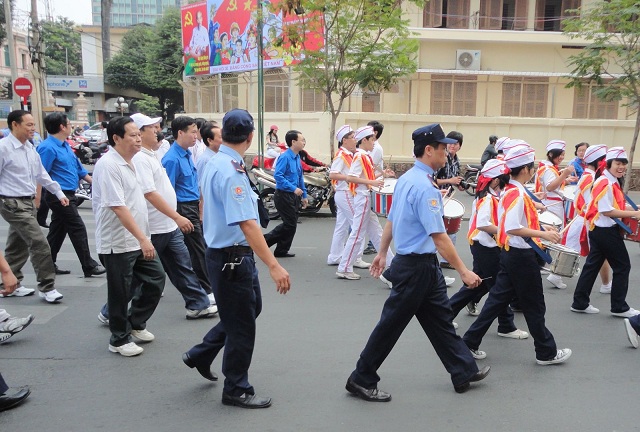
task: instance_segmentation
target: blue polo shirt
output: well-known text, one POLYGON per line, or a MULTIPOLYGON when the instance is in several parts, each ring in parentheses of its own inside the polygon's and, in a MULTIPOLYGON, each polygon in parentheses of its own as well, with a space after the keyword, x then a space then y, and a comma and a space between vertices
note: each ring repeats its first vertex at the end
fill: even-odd
POLYGON ((290 148, 278 157, 276 164, 274 175, 276 182, 276 189, 288 192, 294 192, 296 188, 300 188, 303 192, 302 198, 307 198, 307 191, 304 183, 302 166, 299 155, 294 153, 290 148))
POLYGON ((58 182, 63 190, 70 191, 74 191, 78 188, 79 180, 85 177, 88 173, 66 141, 62 141, 50 134, 36 149, 40 156, 42 164, 52 179, 58 182))
POLYGON ((436 253, 436 247, 431 235, 435 233, 445 233, 442 208, 442 197, 440 192, 432 182, 434 170, 430 167, 421 162, 416 160, 414 166, 407 172, 399 178, 394 189, 393 204, 388 219, 393 222, 392 231, 397 253, 403 255, 414 254, 436 253))
POLYGON ((249 180, 242 167, 242 157, 233 149, 222 144, 218 153, 213 155, 207 164, 202 180, 202 187, 204 203, 204 212, 203 229, 205 241, 209 248, 225 248, 235 244, 247 246, 249 245, 238 223, 249 220, 258 220, 257 196, 250 187, 249 180))
POLYGON ((165 168, 171 183, 176 193, 178 203, 200 200, 200 196, 197 171, 192 161, 190 150, 184 149, 175 141, 162 159, 162 164, 165 168))

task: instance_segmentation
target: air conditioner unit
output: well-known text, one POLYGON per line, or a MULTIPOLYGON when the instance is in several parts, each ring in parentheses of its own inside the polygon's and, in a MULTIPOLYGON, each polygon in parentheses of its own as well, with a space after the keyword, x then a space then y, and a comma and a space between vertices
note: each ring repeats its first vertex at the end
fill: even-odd
POLYGON ((481 50, 475 50, 458 49, 456 52, 456 70, 480 70, 481 54, 481 50))

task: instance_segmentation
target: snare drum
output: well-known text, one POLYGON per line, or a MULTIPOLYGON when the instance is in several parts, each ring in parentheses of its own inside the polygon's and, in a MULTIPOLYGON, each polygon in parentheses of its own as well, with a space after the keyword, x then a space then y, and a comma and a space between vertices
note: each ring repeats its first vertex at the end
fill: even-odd
POLYGON ((625 240, 636 242, 640 242, 640 225, 638 220, 633 218, 622 218, 622 222, 627 225, 631 229, 632 233, 630 234, 623 230, 623 236, 625 240))
POLYGON ((459 201, 455 199, 449 199, 449 201, 445 204, 444 209, 444 223, 446 230, 446 234, 454 234, 458 232, 460 228, 461 224, 462 218, 465 212, 465 208, 463 204, 459 201))
POLYGON ((579 265, 580 253, 559 244, 543 243, 547 247, 547 251, 552 259, 552 263, 545 269, 560 276, 571 277, 575 276, 579 270, 579 265))
POLYGON ((551 212, 547 210, 540 214, 539 215, 539 220, 541 224, 544 224, 553 226, 557 228, 561 228, 563 224, 561 219, 551 212))
POLYGON ((564 202, 564 211, 566 223, 570 221, 575 217, 576 211, 574 205, 574 201, 575 195, 577 191, 577 185, 566 185, 563 190, 564 202))
POLYGON ((384 185, 381 189, 375 188, 371 188, 371 208, 373 212, 380 216, 386 217, 389 213, 391 208, 393 192, 397 181, 395 178, 384 179, 384 185))

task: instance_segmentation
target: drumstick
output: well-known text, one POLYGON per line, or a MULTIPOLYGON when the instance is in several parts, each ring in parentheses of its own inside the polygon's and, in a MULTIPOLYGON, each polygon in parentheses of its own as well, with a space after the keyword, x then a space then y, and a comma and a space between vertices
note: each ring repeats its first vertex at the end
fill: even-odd
POLYGON ((573 218, 559 233, 561 237, 565 232, 566 232, 571 225, 577 218, 573 218))
POLYGON ((558 201, 551 204, 543 206, 546 208, 560 204, 558 205, 564 205, 563 201, 558 201))
POLYGON ((452 186, 451 185, 448 189, 451 193, 447 192, 448 195, 445 202, 443 203, 443 207, 451 200, 456 191, 454 187, 452 186))

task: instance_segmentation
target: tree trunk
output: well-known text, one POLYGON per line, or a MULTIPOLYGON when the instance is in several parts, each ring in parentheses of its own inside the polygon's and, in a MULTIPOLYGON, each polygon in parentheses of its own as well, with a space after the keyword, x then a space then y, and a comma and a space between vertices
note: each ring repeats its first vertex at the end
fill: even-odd
POLYGON ((111 11, 111 7, 114 0, 101 0, 101 24, 102 26, 101 30, 102 50, 103 64, 110 59, 110 43, 111 11))
POLYGON ((633 165, 634 154, 639 133, 640 129, 640 110, 638 110, 636 116, 636 120, 633 139, 632 140, 631 147, 628 155, 629 159, 628 169, 626 174, 624 188, 624 192, 627 193, 629 189, 631 184, 633 165))

